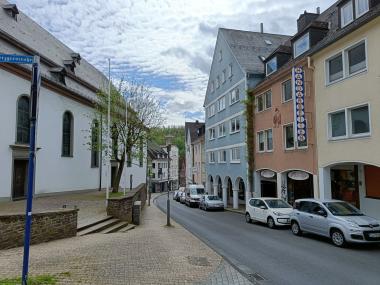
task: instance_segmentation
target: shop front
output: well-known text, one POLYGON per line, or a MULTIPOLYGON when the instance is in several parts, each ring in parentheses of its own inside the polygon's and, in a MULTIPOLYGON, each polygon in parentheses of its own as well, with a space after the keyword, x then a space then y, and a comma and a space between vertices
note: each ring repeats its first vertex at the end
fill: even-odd
POLYGON ((261 170, 260 173, 260 182, 261 196, 264 197, 278 197, 277 190, 277 175, 274 171, 270 170, 261 170))
POLYGON ((308 198, 314 198, 314 190, 313 175, 310 174, 304 171, 294 170, 296 171, 290 171, 286 173, 287 179, 287 199, 288 203, 293 204, 295 200, 299 199, 308 198))

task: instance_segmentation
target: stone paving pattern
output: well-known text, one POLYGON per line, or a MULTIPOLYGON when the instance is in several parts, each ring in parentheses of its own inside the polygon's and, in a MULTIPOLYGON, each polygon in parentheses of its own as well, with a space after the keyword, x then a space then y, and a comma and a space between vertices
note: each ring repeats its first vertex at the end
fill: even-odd
MULTIPOLYGON (((133 230, 124 233, 102 234, 95 234, 50 242, 32 246, 30 254, 30 275, 51 274, 56 275, 59 279, 59 284, 86 284, 90 285, 123 284, 220 284, 252 284, 237 271, 212 250, 181 226, 173 222, 173 227, 166 227, 166 216, 153 204, 149 207, 145 207, 142 220, 142 225, 133 230)), ((13 249, 0 251, 0 278, 15 277, 20 275, 22 264, 22 248, 13 249)))

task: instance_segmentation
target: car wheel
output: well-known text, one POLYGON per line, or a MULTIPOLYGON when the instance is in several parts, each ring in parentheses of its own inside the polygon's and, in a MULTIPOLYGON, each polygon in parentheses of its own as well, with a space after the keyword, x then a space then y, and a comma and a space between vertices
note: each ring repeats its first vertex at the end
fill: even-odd
POLYGON ((338 247, 344 247, 346 243, 343 233, 339 230, 335 229, 331 231, 331 239, 334 245, 338 247))
POLYGON ((252 220, 249 213, 246 213, 245 218, 246 222, 248 223, 252 223, 252 220))
POLYGON ((299 236, 303 233, 302 232, 299 225, 296 221, 293 221, 291 224, 291 229, 293 234, 297 236, 299 236))
POLYGON ((275 222, 273 218, 272 217, 268 217, 267 222, 267 224, 270 229, 274 229, 275 227, 275 222))

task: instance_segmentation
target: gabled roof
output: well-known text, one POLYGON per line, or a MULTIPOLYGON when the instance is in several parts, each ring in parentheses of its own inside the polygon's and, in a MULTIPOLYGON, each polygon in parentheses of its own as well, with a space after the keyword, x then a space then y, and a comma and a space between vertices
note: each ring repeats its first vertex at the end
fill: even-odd
POLYGON ((163 156, 160 158, 162 158, 166 157, 167 153, 164 149, 153 141, 148 141, 147 147, 148 155, 153 159, 159 158, 158 157, 158 155, 163 156))
POLYGON ((190 137, 192 142, 194 142, 199 136, 204 134, 204 132, 200 134, 198 132, 199 129, 204 129, 205 125, 206 124, 198 121, 194 122, 185 122, 185 135, 186 135, 185 139, 187 140, 188 133, 190 132, 190 137))
POLYGON ((264 73, 264 66, 262 61, 259 57, 261 56, 266 57, 270 54, 280 45, 290 38, 290 36, 284 35, 264 33, 220 28, 220 31, 226 41, 239 64, 246 72, 255 73, 264 73))

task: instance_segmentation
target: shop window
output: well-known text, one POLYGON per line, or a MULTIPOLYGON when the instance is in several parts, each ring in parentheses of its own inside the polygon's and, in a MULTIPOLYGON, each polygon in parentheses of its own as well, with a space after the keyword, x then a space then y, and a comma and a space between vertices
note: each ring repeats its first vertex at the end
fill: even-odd
POLYGON ((380 175, 380 168, 378 167, 366 165, 367 166, 364 166, 365 177, 366 195, 367 198, 371 198, 380 199, 380 189, 378 183, 380 175))

